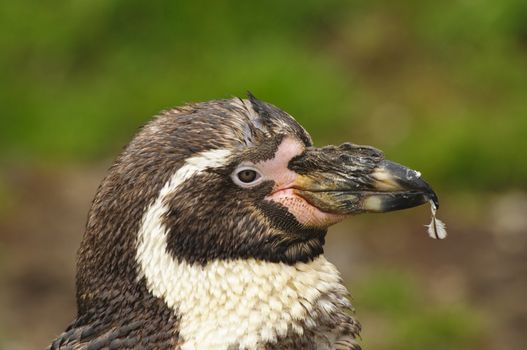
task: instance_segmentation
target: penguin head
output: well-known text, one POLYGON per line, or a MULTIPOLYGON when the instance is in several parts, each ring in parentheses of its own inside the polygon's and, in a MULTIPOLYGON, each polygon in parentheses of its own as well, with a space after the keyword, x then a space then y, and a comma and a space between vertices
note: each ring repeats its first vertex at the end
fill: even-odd
POLYGON ((250 95, 248 99, 231 99, 192 104, 163 112, 142 128, 111 167, 95 198, 89 215, 86 233, 80 249, 77 280, 78 297, 82 300, 104 289, 102 285, 111 280, 114 290, 125 289, 142 278, 139 265, 147 263, 163 270, 163 263, 154 252, 161 251, 176 261, 202 265, 218 260, 251 259, 290 264, 309 261, 322 254, 326 232, 329 226, 351 215, 366 212, 381 212, 413 207, 437 198, 428 184, 420 178, 420 173, 384 159, 383 153, 374 148, 347 143, 338 146, 314 147, 308 133, 290 115, 270 104, 260 101, 250 95))

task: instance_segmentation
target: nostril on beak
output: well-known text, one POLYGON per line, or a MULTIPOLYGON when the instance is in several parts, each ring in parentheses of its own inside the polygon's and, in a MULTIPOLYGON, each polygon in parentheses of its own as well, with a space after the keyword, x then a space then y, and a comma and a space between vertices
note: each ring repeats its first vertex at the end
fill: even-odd
POLYGON ((356 147, 357 146, 351 143, 347 142, 348 143, 344 143, 339 146, 340 150, 345 151, 349 151, 354 150, 352 149, 356 147))
POLYGON ((339 160, 339 161, 344 162, 346 163, 351 161, 352 159, 353 158, 349 155, 347 154, 342 154, 338 156, 339 160))

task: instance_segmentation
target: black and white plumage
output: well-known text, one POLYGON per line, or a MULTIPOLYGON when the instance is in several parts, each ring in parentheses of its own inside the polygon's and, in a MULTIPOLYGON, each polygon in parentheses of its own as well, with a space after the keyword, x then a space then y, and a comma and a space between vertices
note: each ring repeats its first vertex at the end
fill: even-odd
POLYGON ((79 253, 77 277, 78 318, 50 345, 52 349, 360 349, 355 340, 361 328, 351 315, 351 305, 337 269, 323 257, 323 246, 327 228, 351 214, 404 209, 437 199, 430 187, 412 170, 385 160, 381 152, 371 147, 346 144, 321 148, 313 147, 310 136, 292 117, 275 107, 251 97, 247 100, 231 99, 192 104, 163 112, 141 130, 118 158, 99 188, 90 211, 86 231, 79 253))

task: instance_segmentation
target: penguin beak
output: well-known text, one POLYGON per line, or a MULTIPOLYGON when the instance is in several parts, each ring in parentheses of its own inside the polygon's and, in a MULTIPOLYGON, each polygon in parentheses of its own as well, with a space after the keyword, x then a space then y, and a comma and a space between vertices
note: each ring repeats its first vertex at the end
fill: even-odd
POLYGON ((292 186, 295 193, 323 212, 342 215, 356 214, 366 212, 386 212, 414 207, 425 203, 431 200, 439 207, 437 196, 428 183, 423 180, 420 173, 399 164, 384 159, 382 152, 369 146, 360 146, 347 143, 338 147, 332 146, 321 148, 309 148, 302 154, 292 159, 287 167, 299 174, 292 186))

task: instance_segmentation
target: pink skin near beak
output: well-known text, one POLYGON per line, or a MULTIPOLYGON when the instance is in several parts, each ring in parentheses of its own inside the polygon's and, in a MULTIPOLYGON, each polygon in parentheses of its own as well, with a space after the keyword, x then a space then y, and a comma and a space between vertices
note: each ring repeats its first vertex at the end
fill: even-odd
POLYGON ((315 227, 326 228, 344 219, 347 216, 324 212, 311 204, 298 194, 295 189, 300 187, 295 182, 300 175, 288 169, 288 162, 294 157, 301 154, 304 150, 305 146, 299 141, 293 138, 287 138, 283 139, 276 152, 274 158, 254 164, 261 172, 265 180, 272 180, 276 183, 271 194, 266 197, 266 200, 270 200, 285 206, 292 215, 294 215, 298 222, 308 227, 315 227))

